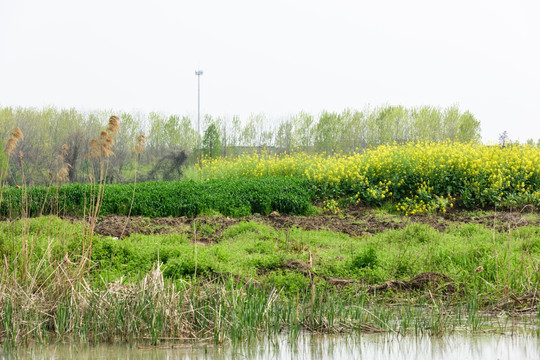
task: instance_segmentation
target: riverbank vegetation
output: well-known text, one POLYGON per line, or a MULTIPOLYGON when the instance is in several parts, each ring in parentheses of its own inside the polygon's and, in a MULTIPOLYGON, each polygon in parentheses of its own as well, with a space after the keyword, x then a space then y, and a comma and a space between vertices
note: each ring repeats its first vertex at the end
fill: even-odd
POLYGON ((89 152, 84 157, 88 182, 69 184, 71 145, 61 146, 47 186, 34 186, 23 148, 29 137, 17 127, 11 132, 1 164, 0 211, 4 217, 0 224, 0 341, 7 347, 56 341, 153 343, 190 341, 235 342, 286 332, 294 340, 300 331, 336 333, 383 332, 439 335, 454 331, 538 332, 538 289, 540 262, 540 149, 531 145, 491 146, 459 141, 393 143, 349 153, 311 153, 311 148, 293 152, 258 151, 231 158, 212 158, 211 152, 176 181, 142 181, 137 175, 147 138, 139 133, 135 144, 132 184, 112 184, 122 125, 119 118, 113 115, 98 137, 89 141, 89 152), (516 328, 512 319, 519 317, 521 324, 516 328))
POLYGON ((5 346, 56 341, 127 342, 134 344, 204 340, 218 343, 242 341, 287 332, 293 340, 301 330, 331 333, 380 332, 439 335, 456 331, 537 332, 538 277, 540 262, 540 216, 535 213, 498 217, 496 213, 468 213, 469 218, 493 220, 493 227, 446 219, 446 230, 432 228, 431 224, 444 222, 443 217, 412 218, 366 209, 366 214, 350 220, 386 223, 388 231, 356 236, 324 230, 307 230, 297 227, 276 227, 277 217, 257 217, 239 221, 218 230, 220 218, 195 219, 181 232, 155 227, 156 235, 132 234, 121 239, 96 234, 89 253, 84 220, 68 221, 51 216, 0 223, 0 250, 4 260, 1 269, 0 335, 5 346), (212 232, 220 230, 220 236, 212 237, 212 232))
MULTIPOLYGON (((134 188, 133 184, 111 184, 100 186, 100 214, 142 215, 150 217, 183 216, 191 217, 214 212, 233 217, 246 216, 256 213, 266 215, 273 211, 285 214, 307 215, 315 213, 311 203, 320 203, 324 209, 338 213, 341 207, 357 204, 372 206, 382 206, 407 215, 435 212, 446 212, 454 206, 465 209, 508 209, 526 206, 540 207, 540 148, 528 146, 508 146, 504 148, 470 143, 441 142, 384 145, 360 154, 311 155, 299 153, 277 155, 273 153, 249 154, 231 159, 215 159, 205 158, 195 167, 190 169, 183 181, 169 182, 141 182, 134 188)), ((54 187, 36 186, 24 189, 13 187, 4 188, 0 214, 9 217, 19 216, 23 212, 30 216, 43 214, 82 215, 89 213, 88 207, 98 195, 98 184, 70 184, 54 187)))

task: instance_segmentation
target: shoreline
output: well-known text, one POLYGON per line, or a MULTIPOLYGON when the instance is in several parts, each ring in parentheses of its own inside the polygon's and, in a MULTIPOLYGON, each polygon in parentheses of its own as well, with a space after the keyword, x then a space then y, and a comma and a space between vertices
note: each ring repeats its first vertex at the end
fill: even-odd
MULTIPOLYGON (((516 330, 538 335, 538 282, 536 269, 540 266, 540 215, 536 213, 500 212, 454 212, 441 215, 406 217, 375 209, 361 208, 347 214, 309 217, 272 215, 233 219, 220 216, 200 218, 130 218, 131 222, 148 232, 132 232, 124 238, 96 234, 90 239, 85 232, 87 225, 79 218, 60 219, 54 216, 0 222, 0 247, 4 261, 0 286, 0 339, 4 346, 15 347, 34 342, 49 343, 69 339, 97 343, 140 343, 155 346, 169 338, 210 339, 217 344, 247 341, 263 334, 279 334, 285 331, 293 337, 300 332, 346 334, 363 333, 422 334, 438 336, 463 331, 470 333, 514 331, 513 319, 521 317, 527 320, 516 330), (365 229, 356 236, 350 229, 365 229)), ((97 221, 117 230, 127 218, 106 216, 97 221)))

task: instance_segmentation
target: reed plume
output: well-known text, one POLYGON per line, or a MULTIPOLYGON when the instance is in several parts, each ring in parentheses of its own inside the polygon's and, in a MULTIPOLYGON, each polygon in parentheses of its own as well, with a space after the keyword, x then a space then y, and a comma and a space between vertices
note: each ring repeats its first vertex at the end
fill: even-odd
POLYGON ((101 131, 99 139, 94 139, 90 140, 89 145, 90 152, 87 156, 90 158, 107 158, 114 155, 114 153, 112 150, 115 144, 114 138, 118 133, 120 127, 119 122, 119 118, 114 115, 110 117, 108 125, 107 124, 106 129, 101 131))
MULTIPOLYGON (((90 140, 89 145, 89 149, 90 151, 87 157, 97 159, 99 162, 99 178, 96 191, 93 195, 90 212, 90 222, 89 237, 90 241, 86 250, 86 255, 85 259, 91 258, 92 248, 92 239, 97 219, 103 199, 105 189, 104 184, 107 175, 109 164, 109 157, 115 153, 112 150, 115 143, 114 137, 118 134, 120 126, 119 122, 120 118, 114 115, 109 118, 109 121, 105 129, 101 131, 99 138, 90 140)), ((95 180, 93 175, 91 173, 88 178, 93 182, 95 180)), ((83 261, 81 265, 81 269, 85 268, 87 262, 83 261)))
POLYGON ((107 131, 112 134, 116 134, 118 132, 119 128, 119 117, 118 117, 114 115, 109 118, 109 123, 107 126, 107 131))
POLYGON ((100 135, 101 147, 101 152, 104 157, 108 157, 115 154, 114 153, 111 149, 114 145, 114 142, 113 133, 103 130, 100 135))
POLYGON ((97 158, 99 157, 101 153, 101 149, 100 144, 98 139, 91 139, 89 142, 89 146, 90 152, 88 155, 89 158, 97 158))
POLYGON ((68 153, 67 152, 69 148, 66 143, 61 147, 60 153, 57 157, 57 166, 58 170, 56 175, 58 183, 59 182, 63 182, 67 180, 69 176, 69 168, 72 166, 64 160, 66 158, 68 153))
POLYGON ((142 134, 137 137, 136 144, 134 151, 137 155, 139 155, 143 153, 145 149, 145 145, 147 138, 145 135, 142 134))
POLYGON ((11 135, 12 135, 8 142, 6 146, 5 152, 6 152, 8 156, 10 156, 17 145, 19 141, 24 139, 24 136, 22 132, 19 127, 15 127, 12 131, 11 135))

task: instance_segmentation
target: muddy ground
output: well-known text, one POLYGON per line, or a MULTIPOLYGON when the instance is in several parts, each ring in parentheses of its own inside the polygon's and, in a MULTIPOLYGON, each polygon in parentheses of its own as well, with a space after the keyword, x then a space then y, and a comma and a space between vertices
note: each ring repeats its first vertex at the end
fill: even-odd
POLYGON ((145 218, 137 216, 131 217, 112 215, 101 218, 97 224, 95 230, 98 234, 120 238, 129 236, 136 233, 145 234, 181 233, 196 234, 198 242, 210 243, 219 241, 224 230, 230 226, 242 221, 255 221, 264 223, 277 229, 289 229, 295 227, 307 230, 324 230, 346 234, 354 237, 379 233, 391 229, 400 229, 412 223, 421 223, 429 225, 438 230, 443 231, 452 226, 467 223, 481 224, 496 231, 507 231, 526 225, 540 225, 540 215, 521 212, 497 212, 473 213, 458 211, 438 215, 414 216, 407 217, 378 213, 373 208, 356 208, 350 209, 339 215, 298 216, 286 215, 281 215, 274 212, 267 216, 255 216, 240 218, 217 217, 179 218, 145 218))

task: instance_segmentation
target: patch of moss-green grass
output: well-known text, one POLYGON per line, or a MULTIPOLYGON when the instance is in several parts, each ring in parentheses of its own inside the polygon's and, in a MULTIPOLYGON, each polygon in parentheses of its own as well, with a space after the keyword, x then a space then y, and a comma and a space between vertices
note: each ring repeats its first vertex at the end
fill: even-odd
MULTIPOLYGON (((92 244, 90 275, 94 282, 115 281, 122 278, 126 281, 135 281, 151 271, 157 262, 161 263, 165 281, 198 278, 232 277, 241 282, 255 281, 266 286, 282 287, 287 292, 293 292, 304 286, 311 286, 311 278, 319 285, 331 278, 347 279, 360 286, 381 284, 389 280, 407 281, 419 274, 429 272, 444 274, 467 291, 488 294, 502 291, 525 294, 536 290, 540 281, 540 227, 531 225, 517 228, 508 232, 498 232, 479 224, 453 224, 443 233, 426 224, 413 223, 402 229, 393 229, 373 235, 354 237, 330 231, 309 231, 297 228, 278 229, 256 221, 242 221, 226 229, 216 243, 194 243, 188 233, 151 235, 135 234, 121 240, 110 237, 94 236, 92 244)), ((73 262, 80 261, 88 241, 81 225, 50 217, 0 223, 0 250, 7 264, 15 264, 24 253, 28 260, 28 271, 36 273, 48 265, 54 270, 66 255, 73 262)), ((44 273, 41 278, 46 279, 48 275, 44 273)))

